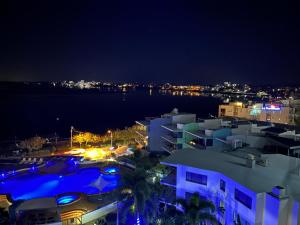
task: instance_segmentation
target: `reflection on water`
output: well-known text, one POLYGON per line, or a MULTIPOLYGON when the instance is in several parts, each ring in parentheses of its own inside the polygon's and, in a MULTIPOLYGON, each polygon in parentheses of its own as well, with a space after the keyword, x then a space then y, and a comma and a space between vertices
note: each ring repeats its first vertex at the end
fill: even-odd
POLYGON ((218 104, 222 102, 221 100, 195 91, 181 92, 174 92, 164 91, 160 92, 157 88, 124 92, 109 92, 103 93, 95 91, 82 91, 62 93, 58 93, 53 90, 41 93, 37 91, 22 93, 8 92, 2 100, 1 104, 0 131, 0 139, 5 140, 10 140, 21 139, 38 135, 52 135, 56 133, 61 137, 69 137, 70 126, 96 133, 104 133, 108 128, 112 129, 128 127, 134 124, 134 121, 148 117, 159 116, 164 113, 169 112, 174 108, 178 108, 182 112, 196 113, 198 117, 206 117, 209 113, 217 116, 218 108, 218 104))

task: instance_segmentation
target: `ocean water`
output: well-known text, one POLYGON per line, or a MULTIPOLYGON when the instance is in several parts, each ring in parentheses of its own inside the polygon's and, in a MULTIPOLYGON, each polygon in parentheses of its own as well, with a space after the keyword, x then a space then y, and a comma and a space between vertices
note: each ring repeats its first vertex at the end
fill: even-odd
POLYGON ((56 133, 61 137, 68 137, 71 125, 79 130, 100 133, 104 133, 109 129, 122 128, 133 125, 136 120, 141 120, 145 117, 159 116, 164 113, 169 112, 174 108, 178 108, 180 112, 185 112, 196 113, 198 117, 207 117, 208 114, 217 115, 218 104, 222 101, 218 98, 199 96, 174 96, 170 94, 162 94, 158 90, 154 90, 150 93, 148 89, 125 92, 108 92, 86 91, 58 91, 52 90, 1 90, 1 98, 0 103, 1 107, 0 126, 0 140, 19 140, 36 135, 50 135, 56 133))

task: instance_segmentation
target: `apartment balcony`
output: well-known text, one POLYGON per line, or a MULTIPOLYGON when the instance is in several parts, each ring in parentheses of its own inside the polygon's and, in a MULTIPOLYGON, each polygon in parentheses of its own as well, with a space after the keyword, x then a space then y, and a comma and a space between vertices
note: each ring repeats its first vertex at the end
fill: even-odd
POLYGON ((198 142, 194 140, 192 140, 186 143, 186 144, 190 146, 191 148, 198 149, 204 149, 207 147, 201 143, 201 144, 198 142))
POLYGON ((148 136, 148 134, 146 130, 136 130, 135 132, 140 136, 144 138, 147 138, 148 136))
POLYGON ((173 144, 171 143, 167 142, 162 145, 162 149, 168 152, 168 153, 172 153, 173 151, 177 150, 176 145, 177 144, 173 144))
POLYGON ((172 172, 161 180, 161 184, 168 186, 175 187, 176 187, 176 171, 174 172, 172 172))
POLYGON ((172 144, 176 144, 177 142, 177 138, 175 138, 175 137, 171 135, 166 134, 160 137, 162 138, 162 139, 172 144))
POLYGON ((168 186, 165 191, 161 194, 160 199, 159 197, 160 202, 164 203, 168 205, 174 205, 174 204, 176 200, 176 188, 174 187, 168 186))
POLYGON ((135 137, 135 142, 140 145, 145 146, 149 145, 148 144, 147 139, 139 137, 137 137, 136 139, 135 137))
POLYGON ((170 132, 177 132, 181 130, 179 129, 178 129, 176 125, 171 124, 169 125, 162 125, 161 127, 166 130, 170 132))

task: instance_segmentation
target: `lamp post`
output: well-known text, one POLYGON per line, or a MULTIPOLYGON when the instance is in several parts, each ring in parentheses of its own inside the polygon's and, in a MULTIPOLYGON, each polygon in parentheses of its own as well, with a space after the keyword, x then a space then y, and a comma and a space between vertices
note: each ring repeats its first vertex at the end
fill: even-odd
POLYGON ((111 147, 113 147, 113 141, 112 137, 113 139, 112 131, 110 130, 108 130, 108 134, 110 134, 111 142, 111 147))
POLYGON ((72 150, 73 139, 72 141, 73 137, 73 132, 74 128, 75 127, 71 126, 70 135, 71 133, 70 137, 71 135, 70 140, 70 146, 72 150))

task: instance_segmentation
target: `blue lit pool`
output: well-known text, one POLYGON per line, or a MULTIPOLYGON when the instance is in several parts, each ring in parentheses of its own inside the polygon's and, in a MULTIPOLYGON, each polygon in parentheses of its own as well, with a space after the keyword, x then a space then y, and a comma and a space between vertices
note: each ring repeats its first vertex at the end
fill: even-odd
POLYGON ((0 182, 0 194, 10 194, 14 200, 25 200, 44 197, 51 197, 65 193, 72 193, 76 192, 88 194, 96 194, 111 191, 115 189, 119 186, 120 177, 118 174, 113 177, 107 174, 101 174, 99 168, 86 168, 84 169, 79 169, 75 172, 69 175, 55 174, 48 174, 30 173, 20 176, 12 177, 4 181, 0 182))
POLYGON ((60 205, 64 205, 69 204, 79 199, 79 196, 75 195, 65 195, 67 196, 62 196, 56 199, 57 204, 60 205))

